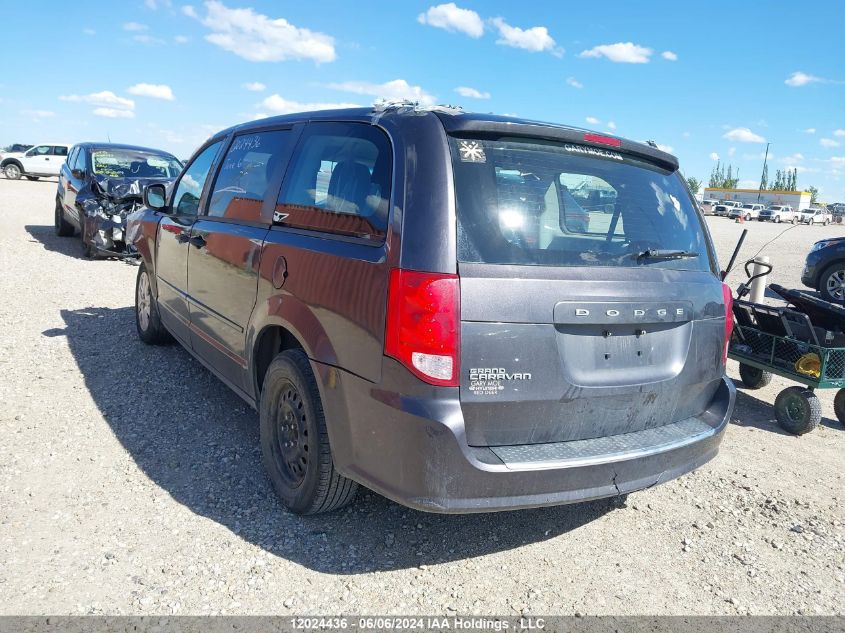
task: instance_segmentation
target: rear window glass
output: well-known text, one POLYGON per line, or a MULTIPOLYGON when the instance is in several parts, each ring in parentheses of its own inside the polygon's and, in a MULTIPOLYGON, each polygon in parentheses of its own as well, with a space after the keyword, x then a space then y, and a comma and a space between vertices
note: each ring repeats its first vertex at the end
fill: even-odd
POLYGON ((182 166, 176 159, 171 156, 140 151, 119 149, 94 149, 91 154, 93 172, 98 175, 116 178, 176 178, 181 172, 182 166))
POLYGON ((458 259, 463 262, 556 266, 609 266, 632 267, 645 265, 687 270, 712 271, 709 246, 696 209, 677 174, 609 150, 529 139, 488 140, 451 138, 458 216, 458 259))

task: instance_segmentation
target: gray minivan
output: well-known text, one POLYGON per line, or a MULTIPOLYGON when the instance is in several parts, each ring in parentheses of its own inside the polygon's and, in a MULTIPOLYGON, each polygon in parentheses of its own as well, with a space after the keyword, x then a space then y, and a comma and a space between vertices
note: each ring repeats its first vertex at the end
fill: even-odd
POLYGON ((674 157, 653 146, 564 126, 447 109, 391 106, 294 114, 240 125, 213 136, 196 153, 170 191, 157 184, 146 189, 146 208, 130 220, 130 232, 142 259, 136 289, 137 333, 148 344, 175 338, 259 412, 263 461, 275 488, 288 508, 303 514, 332 510, 350 502, 359 483, 405 505, 433 512, 475 512, 551 505, 625 494, 675 478, 714 458, 734 405, 735 389, 725 374, 726 346, 732 327, 730 290, 721 281, 711 240, 674 157))

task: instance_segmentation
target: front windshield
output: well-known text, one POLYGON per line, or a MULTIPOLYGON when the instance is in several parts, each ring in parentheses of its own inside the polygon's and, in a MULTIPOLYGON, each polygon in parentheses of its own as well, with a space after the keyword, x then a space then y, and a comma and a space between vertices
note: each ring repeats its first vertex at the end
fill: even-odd
POLYGON ((173 157, 166 154, 119 149, 97 149, 92 152, 92 165, 94 174, 115 178, 174 178, 179 175, 182 169, 181 163, 173 157))
POLYGON ((754 205, 750 204, 744 204, 743 203, 742 208, 748 209, 752 209, 754 205))

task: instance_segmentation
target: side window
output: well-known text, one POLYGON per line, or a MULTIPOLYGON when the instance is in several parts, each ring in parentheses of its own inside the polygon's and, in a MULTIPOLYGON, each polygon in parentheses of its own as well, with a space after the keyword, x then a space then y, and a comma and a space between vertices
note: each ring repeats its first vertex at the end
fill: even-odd
POLYGON ((569 233, 592 233, 607 234, 614 219, 616 223, 613 228, 612 235, 624 235, 622 220, 616 213, 617 190, 601 178, 589 175, 561 173, 558 179, 561 201, 561 224, 569 233))
POLYGON ((68 158, 66 162, 71 169, 75 168, 74 164, 77 155, 80 150, 77 146, 71 149, 71 150, 68 158))
POLYGON ((77 151, 75 156, 70 164, 71 164, 72 169, 82 171, 84 172, 86 169, 86 157, 85 150, 80 147, 77 151))
POLYGON ((194 215, 198 213, 201 194, 210 169, 222 141, 217 141, 201 152, 182 175, 173 198, 172 208, 175 213, 181 215, 194 215))
POLYGON ((389 141, 382 131, 370 125, 350 123, 312 123, 307 128, 289 169, 274 212, 274 223, 283 226, 382 241, 387 231, 391 183, 392 155, 389 141))
POLYGON ((27 152, 27 156, 43 156, 51 154, 51 146, 36 146, 27 152))
POLYGON ((68 146, 52 146, 52 154, 57 156, 66 157, 68 154, 68 146))
POLYGON ((283 167, 286 146, 290 138, 290 132, 286 130, 277 130, 236 136, 224 158, 216 178, 207 211, 209 216, 243 220, 260 221, 263 200, 272 177, 283 167))

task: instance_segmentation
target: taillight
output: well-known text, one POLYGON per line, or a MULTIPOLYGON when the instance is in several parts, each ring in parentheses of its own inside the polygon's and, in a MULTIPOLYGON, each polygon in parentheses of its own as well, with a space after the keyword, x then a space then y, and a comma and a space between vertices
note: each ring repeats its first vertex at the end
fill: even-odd
POLYGON ((396 358, 418 377, 430 384, 442 386, 459 386, 459 380, 459 281, 457 275, 432 273, 393 269, 390 274, 384 350, 386 355, 396 358))
POLYGON ((722 282, 722 287, 725 309, 725 341, 722 356, 722 364, 726 366, 728 354, 728 349, 734 325, 734 319, 732 310, 733 302, 732 289, 726 284, 722 282))

